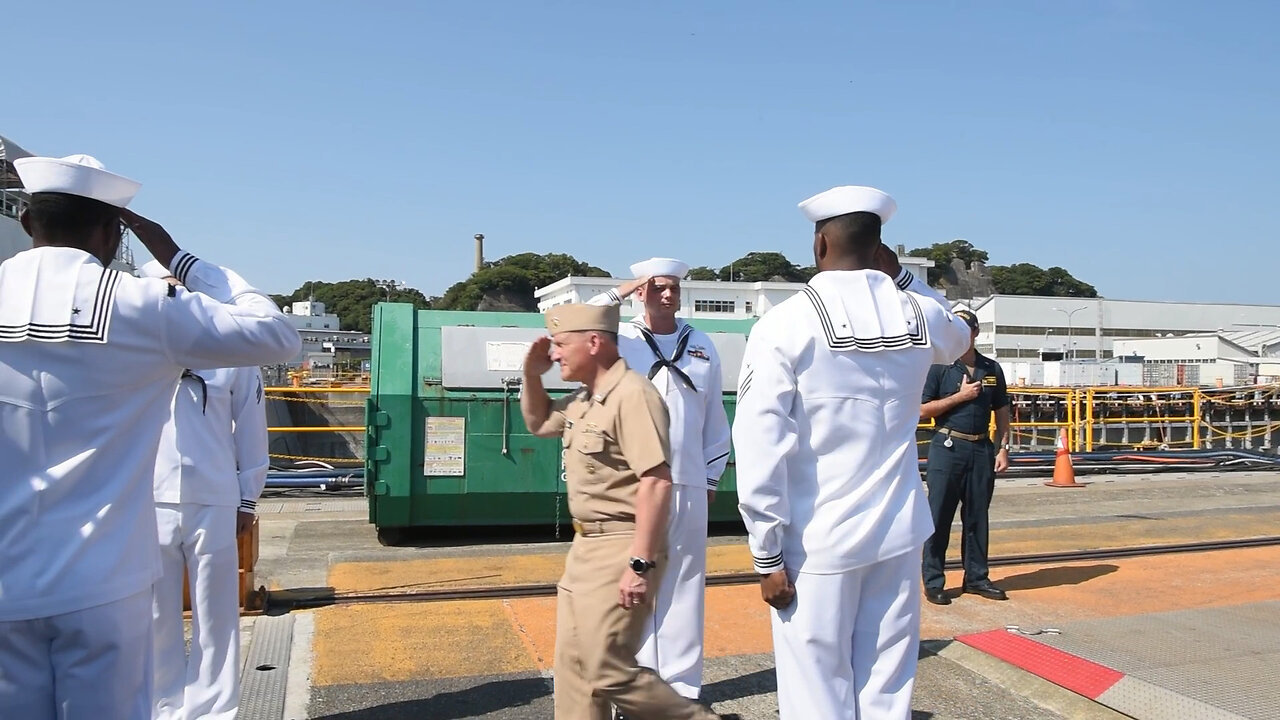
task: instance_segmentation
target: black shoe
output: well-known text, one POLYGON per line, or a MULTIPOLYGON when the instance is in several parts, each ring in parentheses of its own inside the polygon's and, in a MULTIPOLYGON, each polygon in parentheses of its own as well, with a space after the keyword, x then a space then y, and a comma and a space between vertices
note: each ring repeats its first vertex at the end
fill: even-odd
POLYGON ((1008 594, 990 582, 980 583, 980 584, 964 586, 964 592, 968 593, 977 594, 987 599, 1003 601, 1008 599, 1008 594))
POLYGON ((951 603, 951 599, 946 593, 944 589, 939 588, 937 589, 925 589, 925 596, 928 602, 937 605, 947 605, 951 603))

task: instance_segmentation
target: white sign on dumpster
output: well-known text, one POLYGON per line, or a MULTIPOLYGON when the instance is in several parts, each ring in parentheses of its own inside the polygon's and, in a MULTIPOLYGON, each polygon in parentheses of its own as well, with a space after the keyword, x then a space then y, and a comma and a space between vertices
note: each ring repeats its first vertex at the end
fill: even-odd
POLYGON ((491 372, 507 372, 518 373, 522 371, 524 360, 531 343, 511 341, 487 341, 485 348, 487 370, 491 372))
POLYGON ((463 476, 465 472, 465 417, 427 417, 426 424, 425 453, 425 476, 463 476))

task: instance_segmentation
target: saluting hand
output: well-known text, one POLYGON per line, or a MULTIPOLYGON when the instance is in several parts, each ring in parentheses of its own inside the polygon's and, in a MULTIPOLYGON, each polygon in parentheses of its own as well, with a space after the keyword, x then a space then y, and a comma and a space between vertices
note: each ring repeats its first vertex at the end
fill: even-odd
POLYGON ((962 380, 960 388, 956 395, 965 401, 972 400, 978 397, 981 387, 981 383, 976 381, 969 381, 967 378, 962 380))
POLYGON ((540 376, 550 370, 553 365, 550 355, 551 337, 544 336, 534 340, 531 344, 525 359, 524 366, 525 371, 533 375, 540 376))
POLYGON ((875 268, 896 279, 900 273, 902 268, 898 257, 895 252, 882 242, 877 248, 874 258, 875 268))
POLYGON ((651 279, 651 276, 645 275, 623 283, 618 287, 617 292, 618 296, 623 299, 628 297, 641 287, 645 286, 651 279))
POLYGON ((119 213, 121 222, 137 237, 157 261, 167 268, 180 250, 168 232, 160 225, 125 208, 121 208, 119 213))
POLYGON ((784 569, 761 577, 761 587, 762 597, 765 602, 776 609, 781 610, 786 609, 795 599, 795 588, 784 569))
POLYGON ((647 579, 628 568, 623 573, 619 586, 620 593, 619 604, 622 608, 629 610, 644 605, 648 591, 648 584, 647 579))

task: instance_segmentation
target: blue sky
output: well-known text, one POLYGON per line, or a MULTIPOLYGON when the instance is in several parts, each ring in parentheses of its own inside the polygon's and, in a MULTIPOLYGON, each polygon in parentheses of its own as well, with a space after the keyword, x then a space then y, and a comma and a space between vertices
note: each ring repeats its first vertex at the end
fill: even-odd
POLYGON ((900 213, 885 229, 886 242, 916 247, 961 237, 990 252, 994 264, 1060 265, 1115 298, 1280 303, 1273 280, 1280 237, 1280 42, 1280 4, 1245 0, 1217 3, 1164 0, 952 2, 419 2, 111 3, 44 1, 7 6, 5 90, 0 97, 0 133, 39 154, 93 153, 110 168, 144 182, 134 208, 167 226, 182 246, 239 271, 263 289, 286 293, 308 279, 395 278, 435 295, 471 272, 474 233, 485 233, 488 259, 520 251, 565 252, 621 275, 632 261, 663 254, 717 267, 751 250, 779 250, 799 264, 810 264, 811 232, 795 203, 836 184, 870 184, 894 194, 900 213))

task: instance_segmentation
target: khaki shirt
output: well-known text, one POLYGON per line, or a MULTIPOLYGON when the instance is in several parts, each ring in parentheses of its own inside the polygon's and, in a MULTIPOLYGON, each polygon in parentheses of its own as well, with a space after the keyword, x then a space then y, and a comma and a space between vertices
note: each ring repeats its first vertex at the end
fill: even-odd
POLYGON ((544 430, 561 434, 570 512, 575 519, 587 522, 610 520, 634 521, 636 499, 640 475, 670 461, 668 410, 660 394, 645 377, 629 369, 625 361, 620 359, 597 379, 594 395, 582 388, 553 402, 544 430))

